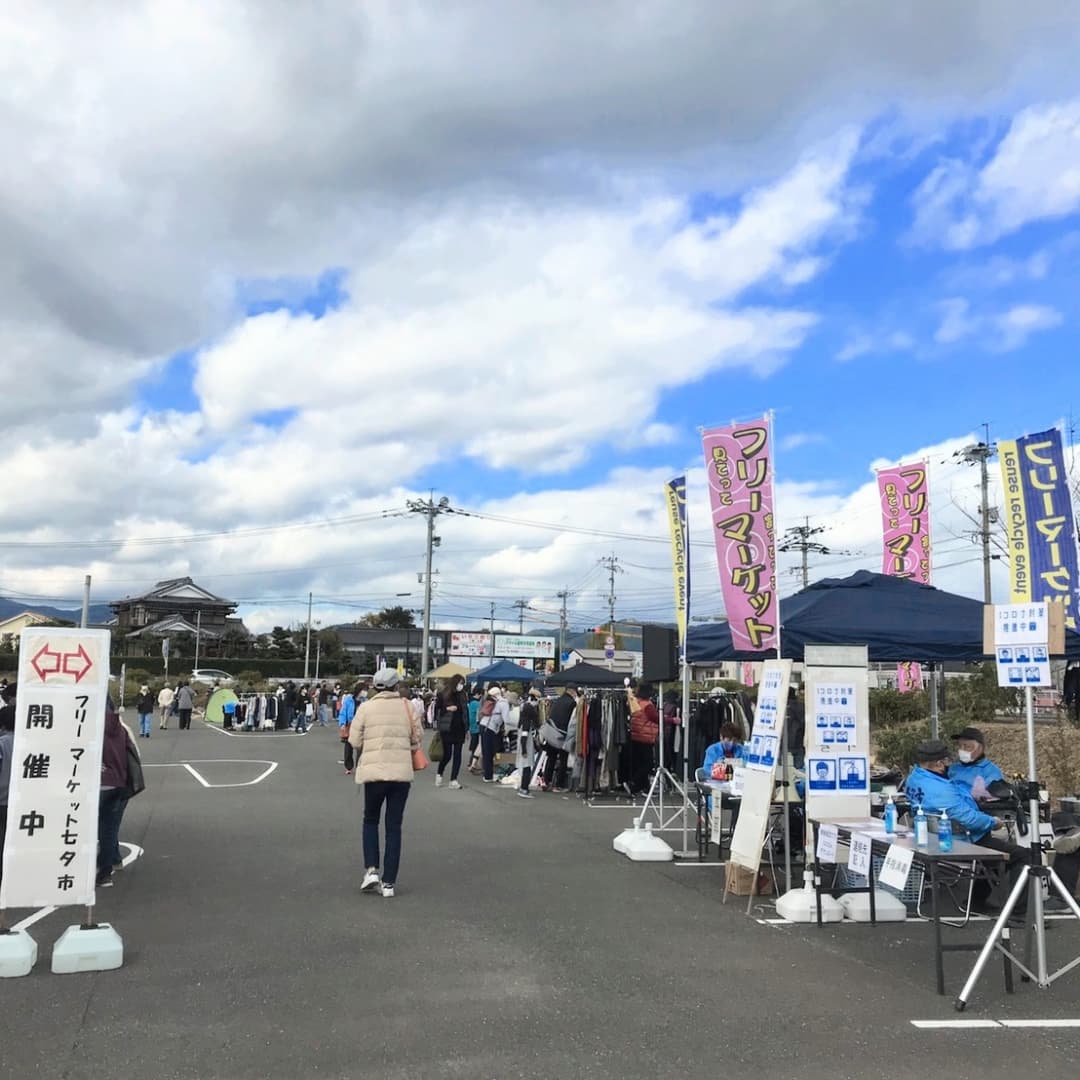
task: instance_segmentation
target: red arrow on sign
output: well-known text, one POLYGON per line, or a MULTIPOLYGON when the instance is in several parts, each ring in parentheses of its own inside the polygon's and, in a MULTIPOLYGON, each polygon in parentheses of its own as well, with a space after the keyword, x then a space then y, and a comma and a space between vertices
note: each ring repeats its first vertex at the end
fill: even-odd
POLYGON ((63 673, 74 675, 77 684, 88 673, 93 663, 81 643, 77 651, 63 654, 63 673))
POLYGON ((46 642, 31 660, 31 665, 44 683, 48 675, 61 673, 62 657, 60 653, 50 649, 46 642))

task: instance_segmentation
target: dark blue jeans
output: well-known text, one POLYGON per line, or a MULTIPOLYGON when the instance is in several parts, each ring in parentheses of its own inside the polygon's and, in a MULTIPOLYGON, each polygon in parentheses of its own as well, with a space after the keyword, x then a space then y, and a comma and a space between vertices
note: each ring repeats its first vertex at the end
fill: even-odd
POLYGON ((499 734, 488 728, 481 728, 481 739, 483 778, 487 780, 493 780, 494 758, 501 744, 501 738, 499 734))
POLYGON ((363 843, 365 867, 378 869, 380 865, 379 825, 384 801, 386 805, 385 838, 385 859, 383 867, 382 879, 385 884, 395 884, 400 860, 402 842, 401 838, 403 815, 411 786, 410 782, 386 781, 368 781, 364 786, 363 843))
POLYGON ((119 843, 118 838, 121 818, 127 801, 124 789, 118 788, 101 790, 98 817, 98 842, 97 875, 99 879, 110 876, 119 851, 119 843))

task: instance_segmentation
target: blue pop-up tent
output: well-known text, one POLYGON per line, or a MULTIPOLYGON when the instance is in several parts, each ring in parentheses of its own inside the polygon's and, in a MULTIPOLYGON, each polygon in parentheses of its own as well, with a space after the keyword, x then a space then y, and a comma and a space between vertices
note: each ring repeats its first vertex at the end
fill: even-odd
POLYGON ((481 683, 514 681, 528 683, 533 681, 538 677, 531 669, 524 667, 509 660, 499 660, 484 668, 470 672, 465 679, 471 683, 481 683))
MULTIPOLYGON (((910 660, 923 662, 974 661, 983 660, 983 603, 907 579, 860 571, 847 578, 823 580, 780 602, 782 655, 802 661, 806 644, 866 644, 872 663, 910 660)), ((690 627, 687 652, 690 663, 705 664, 729 660, 761 660, 770 654, 735 651, 726 622, 690 627)), ((1080 634, 1066 633, 1066 656, 1080 659, 1080 634)))

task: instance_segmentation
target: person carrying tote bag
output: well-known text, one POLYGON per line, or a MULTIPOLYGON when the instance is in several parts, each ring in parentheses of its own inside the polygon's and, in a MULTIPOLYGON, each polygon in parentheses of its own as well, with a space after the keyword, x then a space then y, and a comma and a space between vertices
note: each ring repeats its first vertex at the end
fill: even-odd
POLYGON ((364 788, 363 845, 365 869, 360 891, 371 893, 377 891, 386 899, 394 896, 401 856, 403 816, 414 773, 414 753, 421 750, 422 726, 396 690, 400 678, 394 669, 381 668, 374 677, 374 694, 358 708, 350 728, 349 741, 354 750, 362 752, 355 772, 356 782, 364 788), (385 849, 380 871, 380 821, 385 804, 385 849))

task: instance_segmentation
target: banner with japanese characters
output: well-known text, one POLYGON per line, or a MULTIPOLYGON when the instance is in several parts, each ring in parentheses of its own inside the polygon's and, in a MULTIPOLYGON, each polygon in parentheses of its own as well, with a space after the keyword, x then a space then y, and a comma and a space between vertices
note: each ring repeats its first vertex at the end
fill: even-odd
POLYGON ((775 562, 774 488, 769 418, 704 431, 703 438, 712 520, 721 586, 735 650, 761 652, 776 649, 779 614, 775 562))
POLYGON ((94 904, 104 717, 108 692, 110 635, 108 631, 47 627, 24 628, 20 636, 16 720, 0 900, 0 909, 11 908, 94 904))
POLYGON ((1010 557, 1010 599, 1015 604, 1059 600, 1064 601, 1067 626, 1075 629, 1077 613, 1078 563, 1074 516, 1060 433, 1056 428, 1010 441, 999 441, 998 450, 1004 491, 1005 519, 1010 557))
POLYGON ((690 599, 689 545, 686 494, 686 476, 680 476, 669 481, 664 485, 665 499, 667 504, 672 550, 676 622, 678 633, 680 655, 684 655, 685 651, 690 599))
MULTIPOLYGON (((930 584, 932 559, 930 516, 927 466, 924 461, 879 470, 877 474, 883 526, 883 573, 930 584)), ((901 693, 922 688, 921 666, 915 662, 903 662, 897 668, 897 686, 901 693)))

